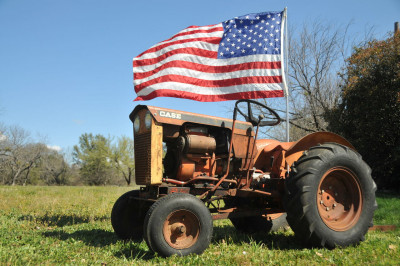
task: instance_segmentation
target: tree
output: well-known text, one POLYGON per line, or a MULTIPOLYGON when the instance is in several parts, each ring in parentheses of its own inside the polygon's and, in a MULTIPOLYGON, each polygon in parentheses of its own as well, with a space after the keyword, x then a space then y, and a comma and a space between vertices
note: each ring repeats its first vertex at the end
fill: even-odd
POLYGON ((119 138, 117 144, 112 147, 112 155, 113 165, 117 170, 122 175, 129 186, 131 182, 134 175, 134 169, 135 165, 134 160, 134 143, 132 139, 125 136, 119 138))
POLYGON ((82 176, 85 180, 87 184, 92 185, 106 185, 110 181, 112 168, 111 167, 111 143, 110 139, 105 137, 100 134, 96 135, 84 133, 80 136, 79 141, 79 145, 75 145, 73 149, 73 156, 75 161, 80 167, 80 172, 82 176))
MULTIPOLYGON (((344 59, 351 41, 347 34, 349 26, 341 27, 335 25, 323 23, 318 21, 311 24, 304 24, 302 28, 298 33, 292 28, 289 33, 288 71, 287 75, 289 83, 290 117, 291 130, 290 131, 290 139, 296 140, 309 133, 320 131, 326 131, 329 123, 325 120, 324 113, 337 105, 340 97, 340 91, 338 84, 340 80, 337 74, 341 67, 344 63, 344 59)), ((285 102, 281 100, 268 99, 263 101, 268 105, 273 107, 280 113, 282 117, 286 116, 284 109, 285 102)), ((272 128, 272 133, 266 134, 274 137, 283 140, 285 135, 282 127, 272 128)))
POLYGON ((328 111, 325 116, 330 123, 329 128, 350 140, 373 170, 373 175, 381 188, 395 188, 400 189, 400 180, 398 176, 400 169, 400 33, 383 41, 372 41, 361 47, 355 49, 354 53, 348 58, 346 67, 342 73, 343 80, 342 91, 342 101, 338 106, 328 111))
POLYGON ((58 152, 53 150, 47 149, 47 152, 43 155, 39 165, 40 177, 47 185, 66 185, 68 182, 68 174, 70 167, 66 162, 63 155, 58 152))
POLYGON ((47 148, 43 143, 30 143, 29 132, 18 126, 13 126, 3 129, 2 137, 0 141, 0 158, 1 166, 0 168, 3 173, 3 183, 8 184, 15 185, 19 183, 24 185, 28 183, 29 179, 29 174, 32 169, 39 161, 42 155, 47 148))

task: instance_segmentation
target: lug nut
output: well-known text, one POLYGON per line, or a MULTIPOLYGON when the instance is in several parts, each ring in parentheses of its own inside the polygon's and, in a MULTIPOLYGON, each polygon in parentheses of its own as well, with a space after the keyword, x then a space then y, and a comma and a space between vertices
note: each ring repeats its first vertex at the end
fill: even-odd
POLYGON ((321 193, 324 193, 326 191, 322 190, 321 189, 321 193))
POLYGON ((320 204, 323 204, 323 201, 321 199, 320 204))
POLYGON ((335 203, 334 202, 333 207, 336 207, 338 205, 335 203))
POLYGON ((326 207, 326 211, 329 211, 329 207, 326 207))

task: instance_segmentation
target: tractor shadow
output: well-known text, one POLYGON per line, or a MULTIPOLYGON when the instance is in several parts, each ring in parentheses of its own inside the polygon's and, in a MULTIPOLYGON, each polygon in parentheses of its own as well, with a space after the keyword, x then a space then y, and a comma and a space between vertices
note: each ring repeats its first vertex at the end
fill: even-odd
POLYGON ((147 245, 143 242, 126 241, 121 240, 112 232, 102 229, 94 229, 88 230, 84 229, 82 230, 77 230, 71 233, 66 232, 62 230, 56 230, 44 232, 41 234, 44 236, 58 239, 62 241, 82 241, 85 245, 95 247, 102 248, 106 248, 112 245, 118 246, 118 251, 114 252, 114 256, 130 260, 134 259, 145 260, 145 261, 153 259, 155 256, 155 254, 144 247, 147 245))
POLYGON ((105 216, 97 217, 82 216, 74 215, 50 215, 47 214, 40 216, 24 215, 19 217, 18 220, 21 221, 29 221, 34 222, 48 226, 54 226, 61 227, 73 225, 77 224, 88 223, 96 221, 100 221, 109 220, 109 217, 105 216))
POLYGON ((304 245, 301 245, 292 233, 291 234, 284 230, 283 229, 276 232, 268 233, 245 234, 238 231, 231 225, 225 225, 221 226, 214 227, 213 240, 212 239, 213 244, 228 243, 232 243, 236 244, 245 243, 255 242, 263 245, 269 249, 290 250, 299 250, 304 249, 304 245))

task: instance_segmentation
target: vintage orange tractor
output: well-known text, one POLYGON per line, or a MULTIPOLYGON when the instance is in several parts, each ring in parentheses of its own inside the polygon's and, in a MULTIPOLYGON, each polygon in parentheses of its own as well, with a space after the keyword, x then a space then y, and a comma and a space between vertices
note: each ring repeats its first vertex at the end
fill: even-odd
POLYGON ((295 142, 280 142, 268 139, 257 139, 260 127, 277 125, 281 119, 274 110, 254 100, 238 100, 235 105, 232 120, 228 119, 143 105, 138 105, 130 115, 134 131, 136 184, 141 186, 139 190, 128 191, 116 201, 111 214, 112 225, 118 237, 124 239, 145 240, 150 249, 164 256, 201 253, 209 246, 213 230, 213 220, 230 219, 235 228, 244 232, 269 231, 277 229, 287 221, 297 237, 304 243, 312 246, 329 247, 354 245, 362 241, 372 222, 373 215, 377 205, 375 199, 376 186, 371 177, 371 170, 351 144, 340 136, 327 132, 312 133, 295 142), (244 117, 246 122, 236 120, 238 112, 244 117))

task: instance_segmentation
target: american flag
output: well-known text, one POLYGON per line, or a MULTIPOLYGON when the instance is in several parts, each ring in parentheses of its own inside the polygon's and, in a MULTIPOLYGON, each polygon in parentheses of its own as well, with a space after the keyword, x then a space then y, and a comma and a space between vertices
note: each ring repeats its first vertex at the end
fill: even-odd
POLYGON ((136 100, 148 100, 158 97, 173 97, 190 99, 203 102, 276 97, 283 97, 285 88, 282 55, 284 12, 269 12, 250 14, 232 19, 218 24, 206 26, 190 26, 172 37, 153 46, 133 59, 134 86, 137 94, 136 100))

